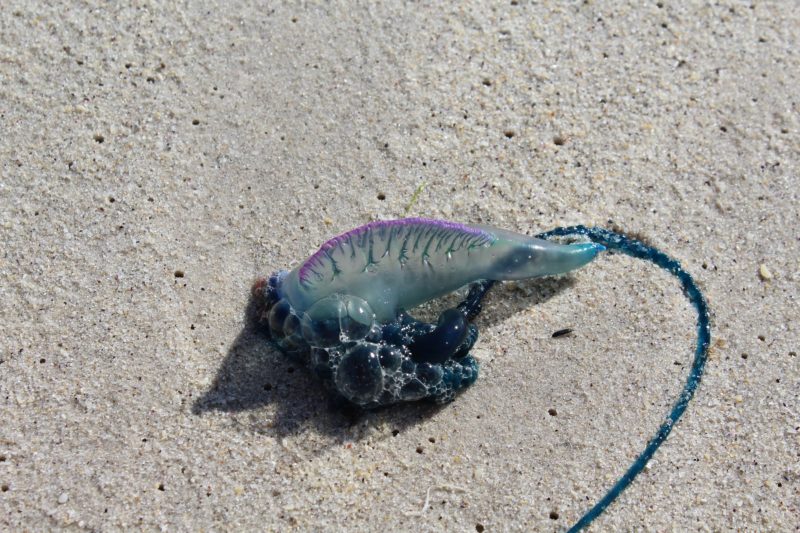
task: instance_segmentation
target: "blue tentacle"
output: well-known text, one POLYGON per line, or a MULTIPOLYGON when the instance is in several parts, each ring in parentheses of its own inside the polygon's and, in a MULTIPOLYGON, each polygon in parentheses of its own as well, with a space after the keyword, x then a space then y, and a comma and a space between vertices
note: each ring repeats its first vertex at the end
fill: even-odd
POLYGON ((667 437, 686 409, 700 383, 707 359, 711 336, 708 306, 701 291, 690 274, 682 268, 679 262, 660 251, 637 240, 603 228, 579 226, 559 228, 537 235, 544 240, 556 237, 583 236, 610 249, 617 250, 630 256, 648 261, 669 272, 678 278, 685 294, 697 312, 697 341, 693 365, 682 391, 666 419, 638 457, 622 476, 595 505, 584 514, 577 523, 570 528, 568 532, 577 532, 591 524, 633 481, 644 468, 667 437))

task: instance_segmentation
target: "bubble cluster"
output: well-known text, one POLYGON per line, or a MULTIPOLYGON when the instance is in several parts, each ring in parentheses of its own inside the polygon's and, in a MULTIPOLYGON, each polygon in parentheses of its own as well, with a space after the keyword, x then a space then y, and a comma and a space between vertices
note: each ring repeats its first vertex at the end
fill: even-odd
POLYGON ((376 322, 374 313, 367 302, 355 296, 338 294, 330 296, 316 302, 304 312, 298 313, 280 291, 282 273, 275 273, 258 291, 260 318, 276 345, 289 356, 306 366, 329 387, 354 404, 369 408, 405 401, 431 399, 441 404, 453 400, 456 392, 472 384, 478 376, 478 363, 467 353, 477 339, 477 330, 455 309, 445 310, 436 326, 416 320, 403 313, 396 320, 383 324, 376 322))

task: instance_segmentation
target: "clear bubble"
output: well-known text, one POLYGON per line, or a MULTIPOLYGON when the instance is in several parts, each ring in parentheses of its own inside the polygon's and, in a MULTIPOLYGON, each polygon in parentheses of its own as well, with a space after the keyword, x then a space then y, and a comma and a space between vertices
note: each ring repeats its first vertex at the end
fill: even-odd
POLYGON ((330 356, 328 351, 324 349, 320 348, 315 348, 311 350, 311 361, 313 365, 329 365, 330 360, 330 356))
POLYGON ((427 387, 422 382, 417 379, 413 379, 405 385, 402 388, 400 392, 401 398, 406 401, 413 401, 421 399, 427 395, 427 387))
POLYGON ((339 295, 334 295, 319 300, 312 305, 306 312, 310 319, 317 320, 338 319, 346 313, 346 309, 344 303, 339 295))
POLYGON ((440 383, 443 377, 443 370, 441 365, 434 365, 427 363, 422 363, 417 365, 416 372, 417 378, 423 383, 430 387, 432 387, 440 383))
POLYGON ((386 370, 384 371, 391 372, 396 370, 401 366, 403 353, 398 347, 394 346, 384 345, 379 350, 379 358, 381 366, 386 370))
POLYGON ((302 334, 307 342, 312 346, 329 347, 340 343, 340 318, 347 312, 343 303, 339 298, 328 297, 318 301, 308 309, 301 319, 302 334))
POLYGON ((306 312, 302 319, 302 332, 307 342, 313 346, 329 347, 343 342, 363 339, 372 331, 375 324, 375 317, 369 305, 365 300, 350 295, 334 295, 322 299, 313 304, 306 312))
POLYGON ((401 371, 406 374, 413 374, 416 369, 416 364, 409 357, 403 360, 401 367, 401 371))
POLYGON ((289 342, 291 346, 302 347, 307 346, 301 331, 301 321, 293 311, 287 317, 283 324, 283 332, 285 336, 285 340, 289 342))
POLYGON ((346 310, 346 316, 341 317, 340 324, 343 337, 351 340, 362 339, 369 333, 372 328, 375 321, 375 316, 369 304, 363 299, 353 296, 343 296, 346 310))
POLYGON ((283 336, 283 326, 286 319, 291 311, 291 307, 289 303, 286 299, 281 299, 270 309, 268 321, 270 329, 274 336, 283 336))
POLYGON ((383 330, 380 324, 375 322, 369 332, 364 338, 369 342, 379 343, 380 341, 384 340, 383 330))
POLYGON ((371 343, 360 343, 346 352, 339 365, 335 375, 337 389, 347 398, 357 404, 363 405, 377 400, 384 388, 383 372, 380 363, 378 352, 379 346, 371 343))

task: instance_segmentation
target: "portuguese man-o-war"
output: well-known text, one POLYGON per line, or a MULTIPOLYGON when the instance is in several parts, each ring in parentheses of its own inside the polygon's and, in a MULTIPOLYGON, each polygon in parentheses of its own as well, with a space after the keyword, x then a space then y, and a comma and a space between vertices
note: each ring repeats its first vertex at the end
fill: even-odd
POLYGON ((698 314, 696 355, 688 379, 675 405, 648 445, 615 485, 570 529, 575 532, 591 524, 639 474, 683 414, 701 379, 710 341, 710 326, 706 301, 694 281, 675 259, 637 240, 606 229, 581 226, 557 229, 533 237, 483 225, 470 225, 420 218, 373 222, 333 238, 293 270, 277 272, 255 283, 253 291, 258 317, 274 344, 289 357, 309 368, 330 390, 354 404, 367 409, 398 403, 426 399, 442 404, 453 400, 458 392, 475 383, 479 372, 478 362, 469 354, 479 335, 471 321, 481 312, 481 300, 496 281, 516 280, 563 274, 586 265, 606 249, 649 261, 675 275, 698 314), (435 325, 417 320, 408 313, 415 307, 465 286, 470 286, 464 301, 441 312, 435 325), (552 239, 578 241, 562 245, 552 239))
POLYGON ((262 316, 277 347, 310 368, 327 385, 349 401, 366 408, 428 398, 442 404, 452 400, 458 391, 473 384, 478 375, 478 364, 469 353, 478 336, 477 328, 468 322, 480 312, 480 299, 494 280, 512 280, 564 273, 589 263, 605 247, 592 243, 562 245, 498 229, 417 218, 369 223, 330 240, 291 272, 278 272, 255 286, 262 316), (435 325, 417 321, 406 311, 473 282, 472 294, 460 306, 443 311, 435 325))

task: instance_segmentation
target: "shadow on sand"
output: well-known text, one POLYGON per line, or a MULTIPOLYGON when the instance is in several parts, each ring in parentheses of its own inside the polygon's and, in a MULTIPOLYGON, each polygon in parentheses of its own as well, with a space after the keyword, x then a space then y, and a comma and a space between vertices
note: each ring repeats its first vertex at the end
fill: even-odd
MULTIPOLYGON (((235 417, 234 422, 248 430, 276 437, 298 434, 309 430, 341 441, 356 438, 360 431, 353 431, 354 426, 386 424, 399 431, 430 417, 448 406, 438 406, 424 401, 391 406, 372 411, 364 411, 342 400, 338 400, 304 369, 291 361, 273 346, 257 320, 255 299, 251 297, 245 311, 245 326, 232 344, 209 389, 195 401, 192 408, 193 414, 200 415, 210 411, 234 413, 250 412, 248 417, 235 417)), ((572 277, 559 277, 496 285, 489 293, 484 302, 484 309, 475 324, 480 328, 490 327, 525 309, 543 302, 574 284, 572 277)))

